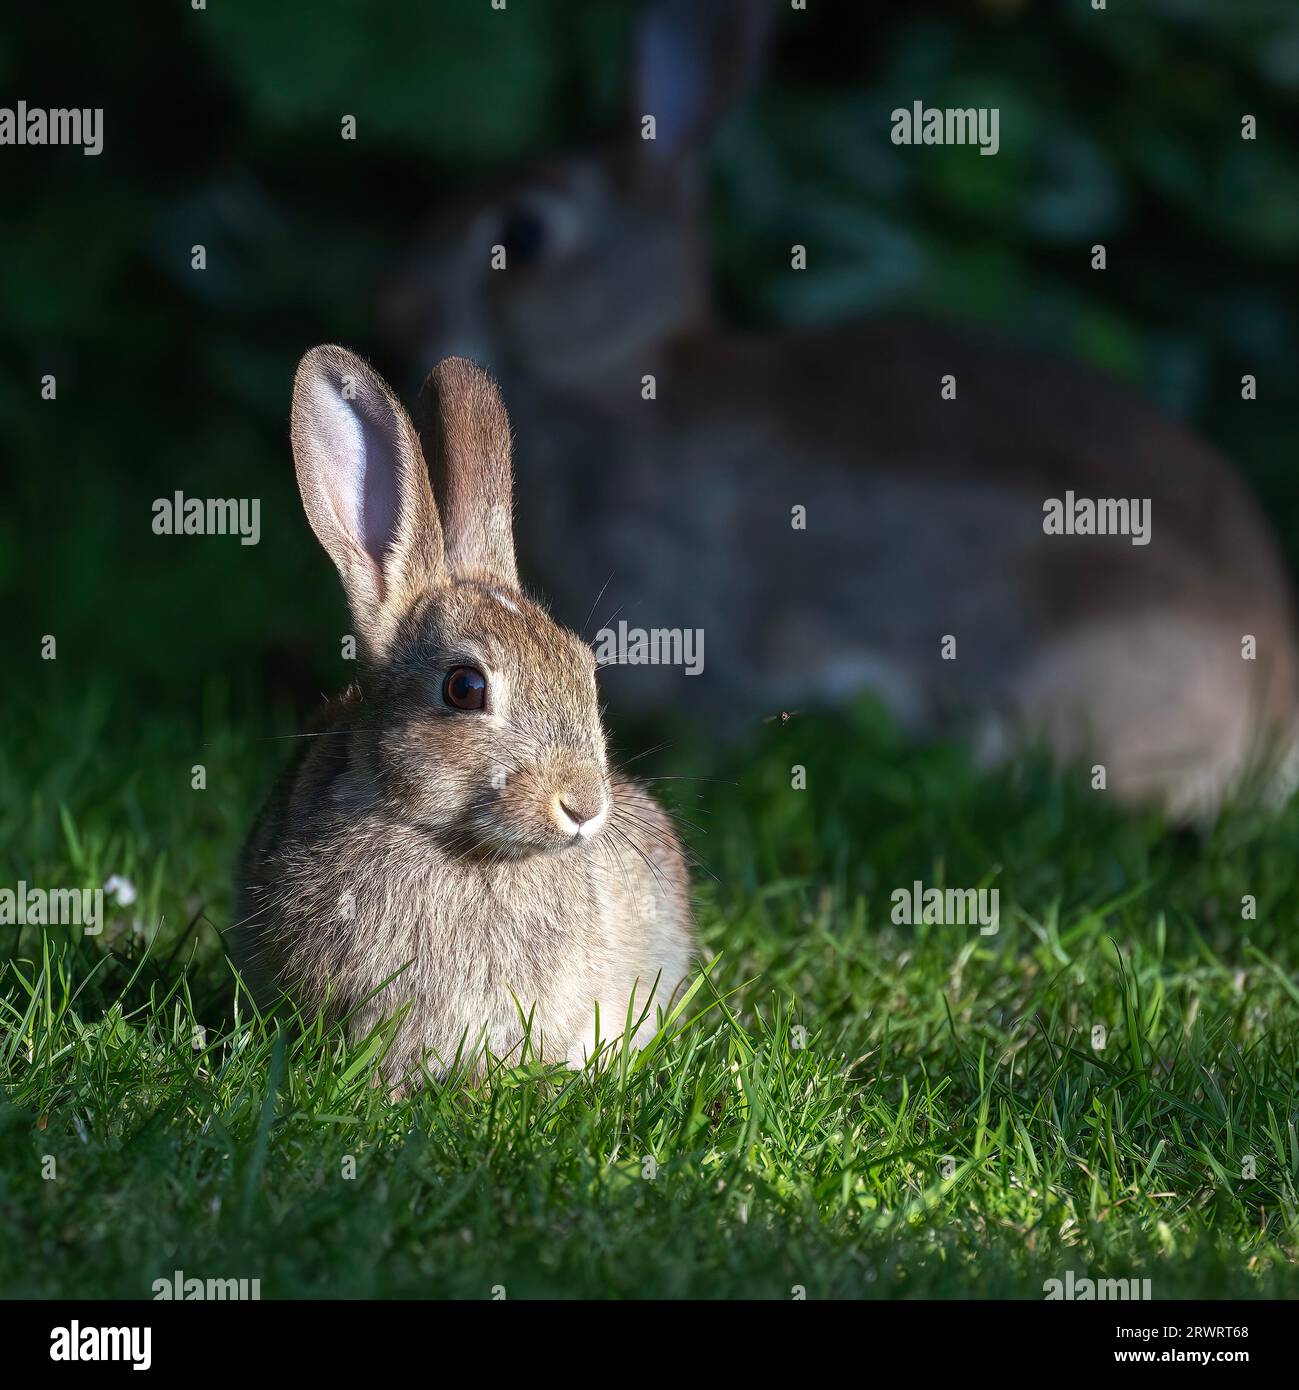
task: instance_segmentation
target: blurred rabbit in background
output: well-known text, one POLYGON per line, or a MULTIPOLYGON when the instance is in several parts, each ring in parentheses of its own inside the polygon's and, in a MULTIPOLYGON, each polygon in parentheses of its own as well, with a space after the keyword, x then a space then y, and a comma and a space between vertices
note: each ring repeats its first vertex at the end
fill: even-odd
POLYGON ((634 93, 623 137, 604 148, 538 163, 439 211, 383 292, 384 323, 413 369, 456 352, 491 366, 528 429, 517 472, 520 504, 535 520, 525 564, 553 597, 560 622, 704 631, 707 661, 698 677, 666 664, 612 669, 604 689, 615 708, 691 708, 715 731, 739 731, 775 707, 831 702, 870 689, 916 731, 964 727, 993 755, 1023 736, 1044 739, 1058 758, 1103 762, 1110 788, 1127 801, 1160 801, 1175 817, 1201 816, 1288 749, 1296 714, 1296 660, 1290 587, 1270 531, 1244 483, 1213 448, 1123 387, 1070 363, 978 333, 905 320, 738 335, 712 314, 705 223, 704 157, 710 133, 758 72, 773 6, 663 2, 644 9, 636 36, 634 93), (1148 501, 1148 536, 1046 534, 1043 504, 1075 497, 1148 501), (655 139, 642 139, 642 115, 655 115, 655 139), (493 246, 505 247, 506 269, 492 269, 493 246))

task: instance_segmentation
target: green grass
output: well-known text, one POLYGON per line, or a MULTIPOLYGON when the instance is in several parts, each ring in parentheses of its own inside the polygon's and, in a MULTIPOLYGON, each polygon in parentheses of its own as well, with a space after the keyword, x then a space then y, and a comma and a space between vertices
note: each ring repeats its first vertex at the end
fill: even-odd
POLYGON ((697 1021, 599 1073, 500 1065, 481 1088, 453 1081, 394 1103, 369 1084, 382 1036, 352 1046, 320 1028, 260 1019, 236 999, 213 926, 230 920, 229 862, 255 802, 288 747, 267 728, 242 732, 214 687, 198 722, 155 720, 94 693, 12 710, 0 763, 0 885, 97 886, 116 871, 140 890, 98 938, 66 929, 0 928, 0 1294, 144 1297, 176 1268, 193 1277, 259 1277, 263 1296, 659 1296, 1001 1296, 1041 1298, 1043 1280, 1065 1275, 1151 1279, 1155 1296, 1299 1295, 1299 1023, 1295 910, 1299 813, 1232 815, 1206 836, 1171 835, 1152 818, 1126 818, 1084 784, 1051 779, 1036 763, 979 776, 957 748, 908 749, 871 712, 757 728, 748 747, 704 755, 680 743, 636 765, 681 780, 661 781, 707 869, 696 877, 701 936, 715 956, 690 1005, 697 1021), (890 893, 916 880, 1000 890, 1000 932, 890 922, 890 893), (807 767, 807 791, 790 789, 791 765, 807 767), (190 790, 193 764, 207 767, 207 790, 190 790), (1242 895, 1256 898, 1257 920, 1241 920, 1242 895))

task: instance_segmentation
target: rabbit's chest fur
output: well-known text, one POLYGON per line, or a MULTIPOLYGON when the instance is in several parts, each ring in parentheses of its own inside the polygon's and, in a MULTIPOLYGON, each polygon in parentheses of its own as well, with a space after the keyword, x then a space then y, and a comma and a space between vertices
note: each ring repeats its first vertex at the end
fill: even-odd
POLYGON ((280 982, 306 1008, 322 1007, 331 1019, 350 1015, 349 1032, 355 1039, 405 1006, 384 1069, 395 1076, 417 1068, 426 1056, 432 1069, 451 1064, 462 1044, 470 1055, 484 1038, 497 1056, 509 1056, 524 1036, 523 1018, 532 1013, 531 1042, 549 1060, 582 1061, 598 1003, 604 1039, 620 1034, 632 995, 639 1015, 659 978, 653 1001, 662 1006, 686 971, 690 952, 688 903, 664 900, 655 877, 673 866, 648 864, 601 839, 567 853, 490 863, 448 854, 428 832, 353 804, 343 778, 333 784, 296 831, 287 830, 280 815, 301 816, 303 806, 271 807, 249 843, 243 916, 255 917, 252 949, 242 951, 253 988, 280 982))
POLYGON ((537 1006, 536 1024, 549 1052, 564 1053, 595 998, 613 988, 615 969, 598 928, 604 915, 594 866, 582 855, 492 865, 490 874, 474 861, 447 858, 420 832, 409 827, 337 825, 308 840, 286 843, 280 852, 272 918, 274 936, 288 943, 283 972, 301 997, 328 1003, 333 1014, 356 1010, 351 1031, 360 1035, 409 1000, 410 1010, 395 1043, 404 1063, 426 1049, 450 1063, 462 1039, 470 1050, 484 1030, 495 1052, 506 1053, 523 1035, 519 1012, 537 1006))

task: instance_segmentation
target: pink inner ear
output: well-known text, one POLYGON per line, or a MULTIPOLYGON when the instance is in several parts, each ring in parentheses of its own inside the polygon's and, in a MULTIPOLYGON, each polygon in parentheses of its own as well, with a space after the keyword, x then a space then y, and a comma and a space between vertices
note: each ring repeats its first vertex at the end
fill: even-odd
POLYGON ((345 401, 335 383, 322 383, 317 395, 328 438, 323 440, 326 463, 325 490, 341 530, 353 544, 364 550, 379 568, 396 534, 400 505, 397 458, 390 430, 374 418, 374 402, 367 398, 363 385, 358 386, 357 400, 345 401))
POLYGON ((398 484, 398 467, 391 441, 376 423, 362 414, 361 429, 364 456, 361 507, 362 540, 366 550, 380 565, 395 538, 401 502, 398 484))

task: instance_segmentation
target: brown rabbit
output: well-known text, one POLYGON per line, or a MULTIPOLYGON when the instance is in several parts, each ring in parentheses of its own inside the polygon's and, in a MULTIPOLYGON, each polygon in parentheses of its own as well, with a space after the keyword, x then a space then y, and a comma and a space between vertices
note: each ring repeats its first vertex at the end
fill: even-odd
POLYGON ((606 581, 601 609, 646 628, 703 630, 708 642, 703 675, 649 665, 616 673, 610 699, 640 705, 692 704, 712 721, 742 725, 776 707, 872 689, 920 729, 969 715, 990 752, 1010 734, 1044 738, 1060 757, 1104 763, 1109 788, 1128 800, 1159 799, 1178 817, 1212 810, 1243 777, 1292 741, 1297 698, 1291 593, 1269 529, 1244 484, 1212 448, 1123 388, 1078 367, 977 334, 900 321, 745 336, 723 331, 710 316, 698 157, 702 140, 752 68, 770 5, 666 3, 649 5, 639 34, 636 111, 656 115, 658 132, 600 152, 547 161, 440 213, 383 297, 397 342, 474 352, 495 364, 533 427, 520 472, 520 495, 540 524, 525 557, 545 580, 562 618, 579 622, 606 581), (1128 499, 1148 520, 1146 536, 1047 534, 1047 516, 1072 495, 1093 501, 1128 499), (505 270, 490 268, 496 246, 506 250, 505 270))
POLYGON ((242 852, 232 953, 259 998, 285 989, 302 1005, 349 1018, 356 1035, 408 1003, 383 1069, 392 1078, 450 1066, 463 1047, 470 1057, 483 1037, 498 1057, 516 1053, 529 1015, 540 1054, 579 1065, 595 1051, 596 1008, 604 1042, 623 1035, 630 1007, 637 1043, 650 1036, 687 968, 693 951, 687 877, 676 835, 654 799, 609 767, 598 705, 593 651, 519 591, 511 530, 510 426, 500 398, 488 375, 464 359, 445 360, 430 374, 423 395, 426 443, 442 483, 438 511, 418 436, 395 397, 364 362, 339 347, 323 346, 303 357, 294 384, 291 447, 309 522, 341 575, 360 644, 360 674, 351 688, 331 704, 262 812, 242 852))

